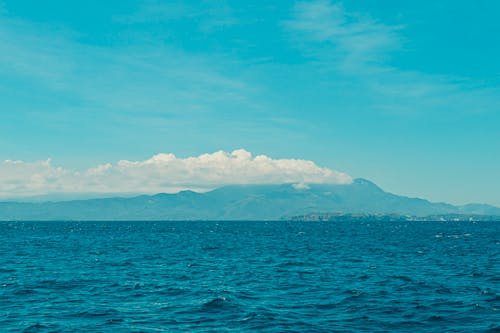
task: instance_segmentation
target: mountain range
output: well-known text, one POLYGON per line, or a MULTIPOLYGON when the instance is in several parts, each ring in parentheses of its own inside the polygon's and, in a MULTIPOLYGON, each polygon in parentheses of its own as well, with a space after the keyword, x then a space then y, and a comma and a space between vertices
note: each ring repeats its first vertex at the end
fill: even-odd
POLYGON ((44 202, 0 202, 0 220, 180 220, 273 220, 314 213, 375 214, 394 214, 410 216, 428 216, 442 214, 465 214, 500 216, 500 208, 482 204, 475 204, 456 206, 444 203, 434 203, 426 200, 395 195, 384 191, 373 183, 365 179, 356 179, 349 185, 313 184, 305 186, 299 186, 291 184, 271 185, 240 185, 226 186, 204 193, 185 191, 174 194, 143 195, 132 197, 121 197, 80 200, 44 202))

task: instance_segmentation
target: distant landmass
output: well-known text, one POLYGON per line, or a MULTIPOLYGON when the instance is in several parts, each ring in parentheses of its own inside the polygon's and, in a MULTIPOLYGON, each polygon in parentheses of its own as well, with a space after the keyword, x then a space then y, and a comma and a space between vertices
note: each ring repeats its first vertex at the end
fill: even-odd
POLYGON ((368 219, 410 220, 441 219, 457 220, 470 219, 492 219, 497 220, 500 215, 500 208, 482 204, 475 204, 456 206, 444 203, 434 203, 426 200, 395 195, 384 191, 373 183, 365 179, 357 179, 350 185, 313 184, 306 186, 296 186, 291 184, 273 185, 242 185, 226 186, 204 193, 185 191, 174 194, 143 195, 124 198, 108 198, 66 201, 38 202, 0 202, 0 220, 171 220, 278 220, 282 219, 303 220, 318 220, 355 219, 363 218, 368 219))
POLYGON ((476 222, 483 221, 491 221, 500 222, 500 216, 496 215, 461 214, 442 214, 423 216, 417 216, 394 214, 366 214, 362 213, 360 214, 338 213, 313 213, 309 214, 287 217, 283 217, 283 220, 294 221, 328 222, 353 221, 365 222, 376 221, 401 222, 422 221, 420 222, 431 221, 448 221, 452 222, 467 221, 472 221, 476 222))

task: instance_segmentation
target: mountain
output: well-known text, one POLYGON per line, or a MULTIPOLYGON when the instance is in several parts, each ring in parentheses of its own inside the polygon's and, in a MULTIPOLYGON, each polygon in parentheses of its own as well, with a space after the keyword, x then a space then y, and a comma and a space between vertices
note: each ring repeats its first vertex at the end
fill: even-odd
POLYGON ((500 216, 500 208, 491 205, 481 204, 466 204, 468 205, 459 206, 459 212, 465 214, 491 215, 495 215, 500 216))
POLYGON ((111 198, 50 202, 0 202, 0 220, 273 220, 289 217, 314 213, 373 214, 392 214, 418 216, 424 216, 444 214, 471 214, 500 215, 500 209, 492 206, 475 204, 462 206, 455 206, 443 203, 433 203, 426 200, 395 195, 384 191, 373 183, 365 179, 356 179, 352 184, 346 185, 317 184, 306 186, 295 186, 291 184, 277 185, 247 185, 227 186, 205 193, 185 191, 174 194, 143 195, 130 198, 111 198))

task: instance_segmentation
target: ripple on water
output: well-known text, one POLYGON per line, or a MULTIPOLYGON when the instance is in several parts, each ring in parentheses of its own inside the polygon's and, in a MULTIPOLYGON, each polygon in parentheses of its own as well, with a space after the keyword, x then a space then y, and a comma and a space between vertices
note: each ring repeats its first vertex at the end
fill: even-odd
POLYGON ((498 239, 500 223, 388 223, 372 222, 368 224, 346 222, 332 223, 246 222, 91 222, 50 222, 0 223, 0 314, 0 332, 59 332, 74 331, 105 332, 136 331, 221 331, 386 332, 500 332, 498 321, 500 310, 500 248, 498 239))

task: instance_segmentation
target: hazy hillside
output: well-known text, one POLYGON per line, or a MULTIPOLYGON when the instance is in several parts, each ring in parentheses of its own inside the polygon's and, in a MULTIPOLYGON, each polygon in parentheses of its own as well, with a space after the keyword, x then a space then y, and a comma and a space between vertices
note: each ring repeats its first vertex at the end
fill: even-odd
POLYGON ((492 206, 484 205, 468 205, 459 207, 442 203, 432 203, 426 200, 404 197, 385 192, 370 181, 363 179, 356 179, 351 185, 310 185, 309 188, 300 189, 288 184, 282 185, 265 185, 227 186, 203 194, 190 191, 185 191, 175 194, 159 194, 151 196, 146 195, 129 198, 111 198, 57 202, 0 202, 0 220, 7 220, 212 220, 216 219, 227 220, 268 220, 317 212, 332 213, 399 214, 403 215, 424 216, 439 214, 473 214, 500 215, 500 209, 492 206))

